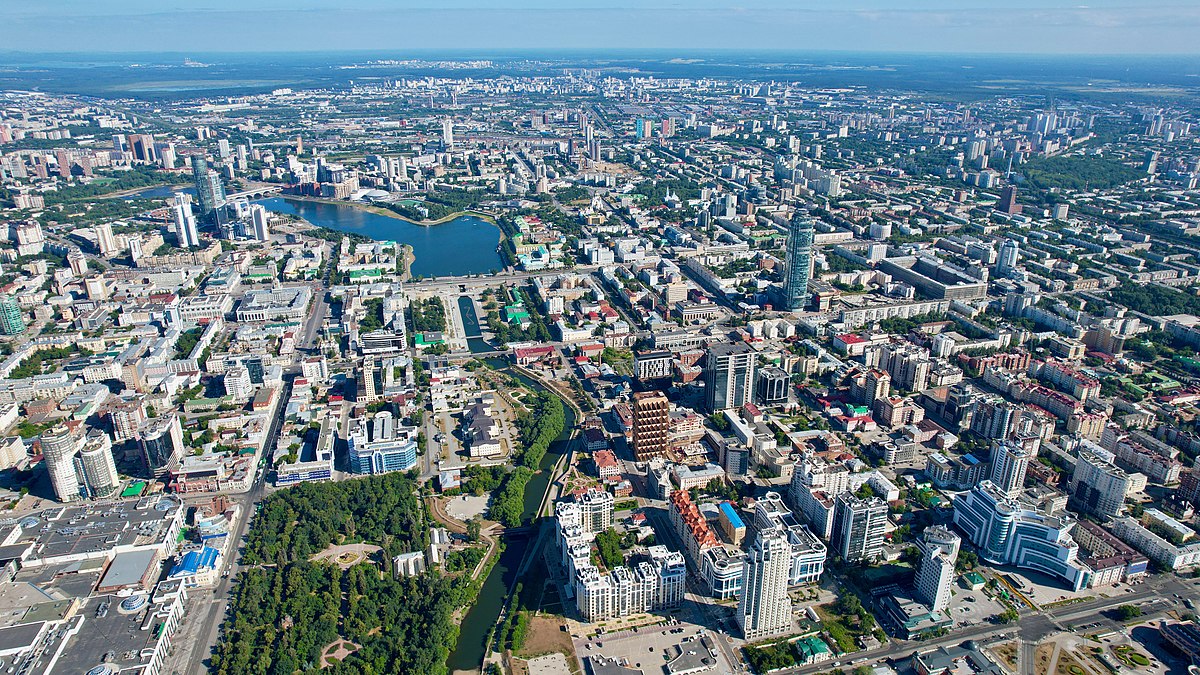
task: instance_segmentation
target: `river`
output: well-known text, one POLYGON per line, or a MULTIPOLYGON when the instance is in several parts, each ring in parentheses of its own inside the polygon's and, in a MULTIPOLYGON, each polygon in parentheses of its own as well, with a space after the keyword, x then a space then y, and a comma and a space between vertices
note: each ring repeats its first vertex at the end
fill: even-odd
POLYGON ((425 226, 400 218, 383 215, 349 204, 319 202, 273 197, 256 202, 274 212, 297 216, 315 225, 344 232, 360 234, 378 241, 393 241, 411 246, 415 257, 411 270, 414 276, 427 277, 464 276, 472 274, 486 274, 502 270, 505 265, 497 250, 501 233, 496 225, 475 216, 465 215, 437 225, 425 226))
MULTIPOLYGON (((447 662, 451 673, 459 670, 477 672, 490 649, 487 639, 496 623, 516 579, 516 574, 526 554, 531 540, 536 540, 536 532, 503 537, 506 549, 487 577, 476 601, 463 619, 458 642, 447 662)), ((551 445, 539 466, 539 470, 527 484, 524 496, 524 518, 528 521, 536 521, 538 508, 549 486, 553 467, 567 450, 577 418, 572 406, 564 405, 565 413, 564 431, 551 445)), ((539 391, 545 388, 537 381, 512 370, 504 359, 492 358, 485 361, 493 368, 512 376, 539 391)), ((471 334, 471 325, 465 325, 467 332, 471 334)), ((478 334, 478 325, 476 321, 475 330, 478 334)))

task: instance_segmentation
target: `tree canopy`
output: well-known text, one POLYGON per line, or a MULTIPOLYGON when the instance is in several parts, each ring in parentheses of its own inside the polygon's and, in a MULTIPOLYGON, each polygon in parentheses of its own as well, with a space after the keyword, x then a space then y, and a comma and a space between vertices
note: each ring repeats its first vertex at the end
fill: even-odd
MULTIPOLYGON (((396 577, 390 573, 390 555, 425 548, 428 525, 413 475, 394 473, 333 483, 299 485, 268 496, 250 532, 229 614, 212 664, 217 675, 291 675, 296 672, 329 675, 411 673, 445 674, 449 651, 457 641, 456 612, 474 600, 480 582, 462 574, 446 576, 436 569, 414 577, 396 577), (383 546, 384 559, 356 564, 344 570, 333 564, 309 561, 309 556, 334 542, 365 541, 383 546), (320 657, 327 647, 341 638, 359 647, 341 662, 320 669, 320 657)), ((453 560, 457 569, 473 568, 483 551, 475 548, 453 560)))

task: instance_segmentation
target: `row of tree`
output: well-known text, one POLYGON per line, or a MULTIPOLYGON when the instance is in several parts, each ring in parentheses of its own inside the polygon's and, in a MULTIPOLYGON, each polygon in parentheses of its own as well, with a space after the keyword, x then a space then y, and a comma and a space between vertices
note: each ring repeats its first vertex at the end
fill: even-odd
POLYGON ((562 401, 559 397, 548 391, 539 392, 531 404, 532 412, 523 412, 516 421, 524 448, 515 461, 518 465, 536 470, 551 445, 565 429, 565 412, 562 401))
POLYGON ((523 466, 519 466, 506 475, 499 489, 494 493, 488 512, 488 518, 509 527, 521 525, 524 509, 524 497, 525 487, 534 474, 532 470, 523 466))

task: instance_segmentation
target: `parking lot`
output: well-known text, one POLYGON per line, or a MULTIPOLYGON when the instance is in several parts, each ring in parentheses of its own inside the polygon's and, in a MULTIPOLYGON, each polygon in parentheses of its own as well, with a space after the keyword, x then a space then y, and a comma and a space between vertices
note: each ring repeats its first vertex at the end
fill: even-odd
POLYGON ((949 607, 948 612, 958 626, 967 626, 987 622, 991 617, 1003 612, 1006 608, 1001 602, 988 596, 983 589, 977 590, 971 590, 960 584, 955 584, 952 588, 952 596, 949 607))
POLYGON ((692 658, 705 659, 713 665, 706 672, 717 674, 731 674, 742 670, 730 663, 723 650, 717 647, 715 641, 722 637, 710 631, 687 624, 659 627, 650 627, 599 636, 591 640, 582 638, 575 640, 576 653, 581 660, 591 656, 603 656, 625 663, 627 667, 641 670, 647 673, 661 673, 666 664, 680 655, 695 652, 692 658), (704 649, 700 636, 706 636, 713 641, 713 649, 704 649))

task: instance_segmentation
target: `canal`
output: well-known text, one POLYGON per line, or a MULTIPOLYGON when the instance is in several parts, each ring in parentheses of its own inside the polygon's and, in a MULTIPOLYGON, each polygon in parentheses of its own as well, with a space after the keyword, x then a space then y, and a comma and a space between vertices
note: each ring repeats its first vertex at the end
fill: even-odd
POLYGON ((463 295, 458 298, 458 305, 469 350, 472 354, 480 354, 494 351, 493 347, 482 337, 482 332, 478 314, 476 310, 474 301, 469 296, 463 295))
POLYGON ((425 226, 402 218, 379 214, 351 204, 317 202, 278 197, 257 201, 272 212, 297 216, 315 225, 339 231, 363 235, 377 241, 393 241, 411 246, 414 256, 411 272, 414 276, 429 277, 462 276, 493 273, 506 267, 498 251, 501 233, 497 225, 479 217, 464 215, 436 225, 425 226))
MULTIPOLYGON (((448 659, 448 666, 451 672, 462 670, 477 672, 490 649, 487 639, 496 624, 515 581, 517 572, 529 550, 529 544, 536 539, 536 531, 528 534, 507 535, 502 538, 506 548, 486 579, 475 603, 468 612, 461 625, 458 643, 448 659)), ((564 404, 565 418, 564 430, 550 447, 540 463, 538 472, 527 483, 524 495, 524 519, 536 523, 538 509, 549 487, 554 467, 560 458, 569 451, 570 440, 577 421, 577 415, 572 407, 564 404)), ((537 391, 542 391, 546 388, 537 381, 511 369, 507 361, 499 357, 485 360, 490 367, 511 376, 537 391)), ((468 334, 472 331, 464 314, 464 324, 468 334)), ((459 298, 460 309, 464 298, 459 298)), ((478 333, 477 320, 474 327, 478 333)))

